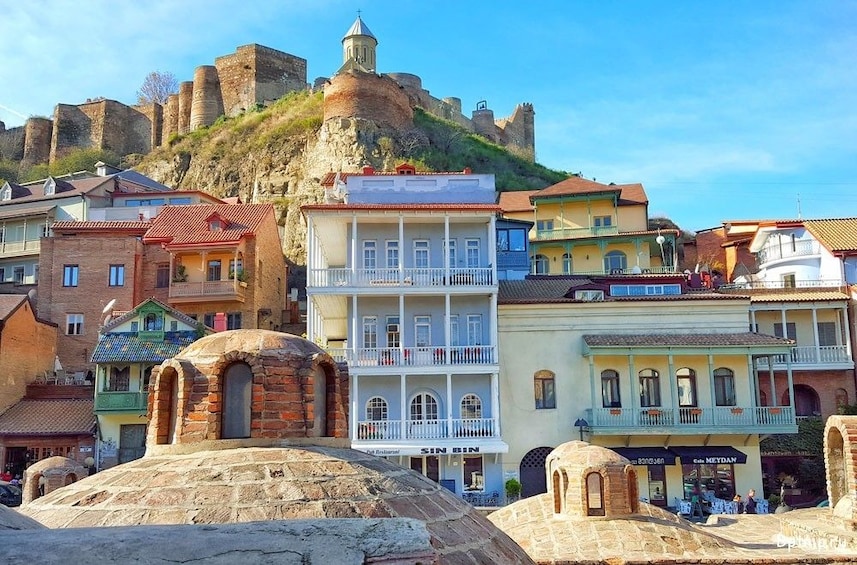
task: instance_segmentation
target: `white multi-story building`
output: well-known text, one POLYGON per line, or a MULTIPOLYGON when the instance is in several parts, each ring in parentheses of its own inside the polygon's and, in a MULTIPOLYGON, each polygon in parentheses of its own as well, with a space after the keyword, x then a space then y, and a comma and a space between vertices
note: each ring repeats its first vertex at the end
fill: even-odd
POLYGON ((307 254, 308 337, 348 364, 350 375, 350 436, 353 448, 396 460, 459 493, 489 502, 504 491, 500 456, 509 449, 500 436, 497 334, 497 266, 495 185, 493 175, 458 173, 417 173, 411 165, 401 165, 393 172, 376 172, 367 166, 361 174, 338 174, 328 179, 330 203, 303 206, 308 231, 307 254))

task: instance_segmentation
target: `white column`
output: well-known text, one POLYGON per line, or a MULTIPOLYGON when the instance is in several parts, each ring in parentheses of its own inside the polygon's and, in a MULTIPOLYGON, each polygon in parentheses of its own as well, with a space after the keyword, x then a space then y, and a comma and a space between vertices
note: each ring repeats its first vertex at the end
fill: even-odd
POLYGON ((636 404, 639 402, 639 395, 637 391, 637 385, 638 379, 635 368, 635 359, 633 354, 629 354, 628 358, 628 362, 630 378, 630 394, 631 396, 628 402, 625 406, 631 408, 640 407, 636 404))
POLYGON ((446 291, 444 298, 445 307, 444 322, 445 363, 451 363, 451 352, 450 348, 451 342, 451 331, 450 327, 451 313, 451 299, 450 294, 446 291))
POLYGON ((755 310, 751 308, 750 313, 750 331, 755 332, 757 332, 757 326, 755 316, 756 312, 755 310))
MULTIPOLYGON (((670 400, 673 407, 674 417, 674 423, 679 423, 678 404, 677 386, 674 366, 674 358, 672 352, 668 356, 669 386, 670 400)), ((665 404, 664 399, 662 396, 661 401, 662 408, 665 404)))
POLYGON ((710 388, 710 406, 715 407, 716 405, 715 380, 713 375, 714 367, 713 355, 710 352, 707 357, 708 363, 709 380, 710 388))
POLYGON ((400 397, 401 422, 400 439, 406 439, 407 437, 408 422, 409 416, 407 409, 407 393, 406 376, 404 372, 400 376, 400 397))
POLYGON ((449 215, 447 212, 444 217, 444 233, 443 256, 444 280, 448 282, 452 280, 450 278, 449 249, 450 234, 449 231, 449 215))
POLYGON ((819 338, 818 329, 817 308, 815 304, 813 304, 811 309, 813 329, 814 345, 814 362, 817 363, 821 362, 820 340, 819 338))
MULTIPOLYGON (((779 406, 780 403, 777 397, 776 390, 775 380, 774 375, 774 360, 773 356, 768 355, 768 368, 769 380, 771 399, 769 402, 769 406, 779 406)), ((786 362, 790 368, 790 359, 791 355, 787 353, 786 358, 786 362)))
POLYGON ((352 389, 350 394, 352 399, 351 408, 351 435, 352 441, 357 439, 357 434, 359 427, 360 414, 358 413, 359 383, 359 377, 351 374, 352 389))
MULTIPOLYGON (((759 389, 757 375, 754 366, 752 353, 748 352, 747 356, 748 368, 748 375, 750 398, 750 405, 754 410, 759 404, 759 389)), ((771 360, 769 356, 769 363, 771 360)))
POLYGON ((495 423, 494 432, 494 436, 501 436, 500 407, 499 380, 498 372, 493 372, 491 376, 491 412, 495 423))
MULTIPOLYGON (((398 299, 399 323, 399 339, 400 343, 399 347, 400 353, 400 358, 404 360, 404 355, 405 343, 404 338, 405 334, 404 330, 405 326, 405 302, 404 295, 400 292, 398 299)), ((412 360, 416 360, 415 356, 412 360)))
POLYGON ((452 417, 454 409, 452 387, 452 378, 450 372, 446 372, 446 395, 447 417, 447 438, 453 438, 453 426, 452 417))
POLYGON ((498 295, 495 291, 491 293, 490 298, 491 303, 489 313, 490 335, 492 350, 492 363, 499 363, 499 350, 498 311, 498 295))
POLYGON ((400 213, 398 220, 398 245, 399 247, 398 260, 399 280, 401 284, 404 279, 404 252, 405 254, 404 245, 404 222, 402 213, 400 213))
POLYGON ((352 364, 357 361, 359 357, 357 352, 360 347, 366 347, 362 342, 361 319, 358 313, 358 298, 356 294, 351 295, 351 318, 352 324, 350 344, 351 344, 351 356, 350 360, 352 364))
POLYGON ((357 216, 355 212, 352 217, 351 244, 351 270, 352 274, 351 281, 352 286, 357 284, 357 275, 356 277, 357 269, 358 246, 357 231, 358 233, 357 216))
POLYGON ((846 338, 845 343, 848 359, 852 359, 851 332, 851 325, 849 319, 847 306, 844 306, 841 310, 842 325, 843 324, 845 328, 846 338))
POLYGON ((793 381, 793 374, 791 360, 787 358, 787 374, 789 398, 789 404, 792 409, 793 415, 796 415, 795 408, 795 401, 793 381))
POLYGON ((488 233, 488 260, 489 258, 491 268, 490 279, 492 284, 496 285, 498 280, 497 275, 497 262, 496 239, 496 216, 492 214, 489 222, 488 233))
MULTIPOLYGON (((596 402, 596 382, 595 373, 594 358, 595 354, 591 352, 588 359, 589 363, 590 378, 591 384, 591 405, 593 416, 593 420, 596 420, 595 416, 596 410, 599 406, 596 402)), ((590 422, 590 424, 595 425, 595 422, 590 422)))

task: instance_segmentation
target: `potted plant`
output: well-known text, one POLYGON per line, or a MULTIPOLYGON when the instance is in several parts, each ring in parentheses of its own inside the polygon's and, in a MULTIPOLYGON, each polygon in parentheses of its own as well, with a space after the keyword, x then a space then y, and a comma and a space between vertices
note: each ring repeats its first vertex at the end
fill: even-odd
POLYGON ((520 497, 522 486, 520 482, 514 478, 510 478, 505 483, 505 489, 506 493, 507 501, 512 500, 516 500, 520 497))
POLYGON ((172 281, 178 283, 182 282, 186 282, 188 277, 185 265, 178 265, 173 276, 172 281))
POLYGON ((246 283, 248 276, 246 272, 243 268, 240 268, 236 271, 230 271, 229 276, 230 279, 234 278, 240 282, 246 283))

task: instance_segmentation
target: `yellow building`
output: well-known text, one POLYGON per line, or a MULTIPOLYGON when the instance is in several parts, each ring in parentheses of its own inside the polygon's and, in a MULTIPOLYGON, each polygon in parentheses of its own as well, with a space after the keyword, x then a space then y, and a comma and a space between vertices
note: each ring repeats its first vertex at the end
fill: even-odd
POLYGON ((530 234, 531 274, 589 274, 674 273, 677 265, 676 242, 679 232, 674 229, 649 229, 648 214, 648 199, 641 184, 607 185, 575 176, 542 190, 506 192, 501 193, 499 202, 504 217, 535 222, 530 234))
MULTIPOLYGON (((636 464, 640 496, 659 506, 676 506, 678 501, 689 498, 696 488, 713 492, 711 498, 729 499, 752 488, 762 492, 759 440, 760 434, 797 432, 795 413, 792 405, 761 405, 758 382, 766 378, 770 359, 789 351, 791 340, 746 331, 750 298, 705 292, 687 293, 681 275, 627 275, 618 277, 541 277, 520 281, 500 281, 498 323, 500 362, 501 418, 509 452, 503 459, 504 477, 521 479, 524 496, 546 492, 544 458, 554 447, 576 438, 617 450, 636 464)), ((787 388, 793 389, 790 365, 787 388)))

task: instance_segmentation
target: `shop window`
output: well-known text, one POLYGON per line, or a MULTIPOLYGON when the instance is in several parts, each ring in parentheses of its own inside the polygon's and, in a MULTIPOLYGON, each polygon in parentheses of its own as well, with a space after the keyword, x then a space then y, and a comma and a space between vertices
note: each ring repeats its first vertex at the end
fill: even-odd
POLYGON ((543 370, 535 373, 534 378, 534 383, 535 405, 536 409, 556 409, 555 388, 555 374, 547 370, 543 370))
POLYGON ((682 469, 684 489, 684 499, 689 500, 696 494, 704 498, 706 492, 714 492, 716 498, 727 500, 732 500, 735 494, 734 464, 682 464, 682 469))
POLYGON ((465 491, 479 491, 484 490, 484 479, 483 458, 480 454, 475 456, 463 456, 463 464, 464 474, 463 483, 465 491))
POLYGON ((621 407, 619 380, 619 375, 617 371, 608 369, 601 372, 602 403, 603 407, 621 407))
POLYGON ((425 457, 410 457, 410 468, 436 482, 439 481, 439 456, 429 456, 425 457))

